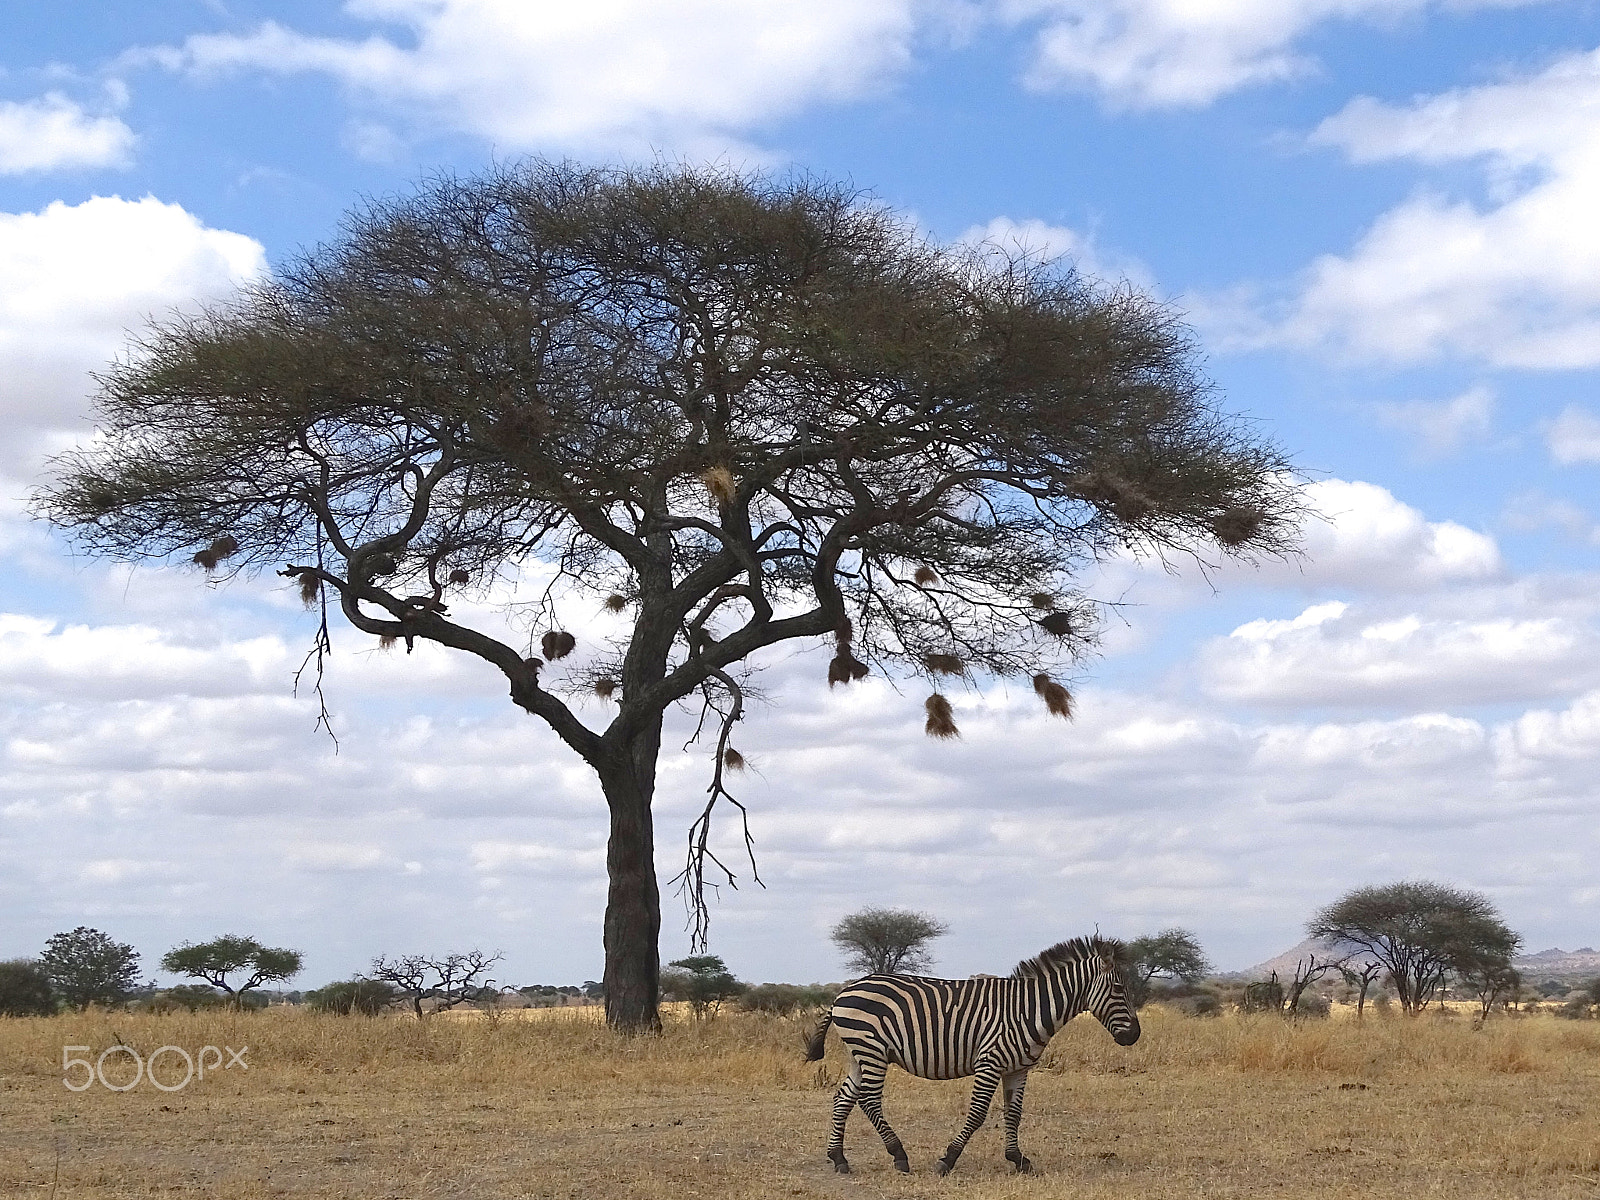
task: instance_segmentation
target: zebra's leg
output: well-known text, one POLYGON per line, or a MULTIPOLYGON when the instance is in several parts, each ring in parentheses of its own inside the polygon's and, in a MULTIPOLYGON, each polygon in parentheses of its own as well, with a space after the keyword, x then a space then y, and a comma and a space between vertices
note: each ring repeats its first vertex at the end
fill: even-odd
POLYGON ((1030 1172, 1032 1168, 1031 1161, 1021 1153, 1018 1141, 1018 1134, 1022 1110, 1024 1090, 1029 1072, 1025 1069, 1002 1077, 1005 1111, 1004 1115, 1005 1129, 1005 1158, 1012 1163, 1018 1173, 1030 1172))
POLYGON ((857 1102, 883 1139, 887 1151, 894 1161, 895 1170, 909 1172, 909 1162, 902 1143, 883 1115, 882 1098, 886 1073, 886 1064, 868 1061, 862 1063, 858 1098, 857 1102))
POLYGON ((850 1168, 843 1149, 845 1128, 848 1118, 858 1099, 860 1084, 860 1064, 852 1057, 850 1069, 836 1091, 833 1103, 832 1123, 827 1153, 837 1173, 850 1173, 850 1168))
POLYGON ((991 1064, 980 1064, 975 1073, 973 1090, 967 1120, 936 1165, 938 1174, 943 1175, 952 1170, 969 1139, 983 1123, 999 1080, 999 1071, 991 1064))

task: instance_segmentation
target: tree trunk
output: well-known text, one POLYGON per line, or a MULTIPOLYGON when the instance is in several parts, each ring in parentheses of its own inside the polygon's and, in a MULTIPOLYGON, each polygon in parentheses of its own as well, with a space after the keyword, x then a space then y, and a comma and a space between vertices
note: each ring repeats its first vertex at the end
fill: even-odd
POLYGON ((652 804, 661 733, 659 716, 648 729, 637 735, 625 753, 599 769, 602 787, 610 812, 610 833, 607 851, 608 895, 603 938, 605 960, 603 979, 607 1025, 628 1035, 660 1030, 658 1006, 660 903, 654 859, 652 804))

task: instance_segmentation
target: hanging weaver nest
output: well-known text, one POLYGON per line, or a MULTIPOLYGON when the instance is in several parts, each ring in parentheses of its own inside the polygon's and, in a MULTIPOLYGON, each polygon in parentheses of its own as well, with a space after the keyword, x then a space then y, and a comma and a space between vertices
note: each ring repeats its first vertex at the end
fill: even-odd
POLYGON ((922 656, 921 660, 924 666, 930 673, 953 676, 963 675, 965 671, 964 665, 959 657, 953 654, 943 653, 927 653, 922 656))
POLYGON ((924 730, 929 736, 941 739, 946 739, 959 737, 959 731, 954 721, 952 708, 947 698, 943 694, 933 693, 925 702, 927 717, 924 730))
POLYGON ((566 657, 575 647, 575 637, 566 631, 553 631, 546 632, 541 639, 541 648, 545 659, 553 661, 566 657))
POLYGON ((469 583, 471 577, 469 572, 461 568, 451 570, 448 576, 448 582, 452 584, 458 584, 463 585, 469 583))
POLYGON ((848 684, 863 678, 870 672, 868 666, 855 657, 851 648, 853 637, 853 626, 848 618, 844 618, 836 629, 836 655, 829 663, 828 679, 830 687, 838 683, 848 684))
POLYGON ((746 761, 743 755, 733 747, 729 746, 725 750, 723 757, 724 766, 729 770, 736 771, 741 771, 745 769, 746 761))
POLYGON ((920 586, 928 586, 936 583, 940 580, 937 572, 931 567, 924 565, 918 567, 914 575, 914 582, 920 586))
POLYGON ((830 687, 837 683, 848 683, 862 679, 869 674, 868 666, 855 657, 848 644, 841 644, 829 665, 828 678, 830 687))
POLYGON ((1052 680, 1048 674, 1041 673, 1033 676, 1032 682, 1035 691, 1045 702, 1048 710, 1051 714, 1070 719, 1072 715, 1072 697, 1068 690, 1061 684, 1052 680))
POLYGON ((208 547, 196 552, 192 557, 191 561, 209 571, 214 570, 218 564, 238 551, 240 546, 237 540, 230 535, 224 534, 213 540, 208 547))
POLYGON ((1218 541, 1229 547, 1237 547, 1251 540, 1261 528, 1263 517, 1258 510, 1243 506, 1231 506, 1218 515, 1212 524, 1212 530, 1218 541))
POLYGON ((700 474, 699 478, 715 500, 721 505, 727 505, 733 502, 736 492, 736 484, 733 474, 727 467, 719 465, 709 468, 700 474))
POLYGON ((538 396, 523 400, 508 389, 500 393, 493 404, 493 419, 488 432, 491 441, 506 449, 524 450, 536 447, 549 430, 551 422, 547 405, 538 396))
POLYGON ((524 665, 536 675, 542 668, 545 664, 542 659, 535 657, 528 657, 524 659, 524 665))
POLYGON ((628 599, 624 596, 618 593, 612 593, 606 597, 604 604, 605 608, 611 612, 618 613, 624 611, 628 604, 628 599))
POLYGON ((608 699, 612 697, 618 685, 614 679, 607 677, 594 680, 592 686, 594 694, 603 699, 608 699))
POLYGON ((314 606, 317 602, 321 592, 321 580, 309 572, 304 572, 299 576, 298 587, 300 599, 307 608, 314 606))
POLYGON ((1147 516, 1154 507, 1151 500, 1125 479, 1113 472, 1100 470, 1092 472, 1079 478, 1074 489, 1079 497, 1101 509, 1108 510, 1118 518, 1126 522, 1135 522, 1147 516))
POLYGON ((1038 610, 1048 612, 1053 611, 1056 605, 1056 595, 1051 592, 1037 592, 1031 594, 1028 598, 1032 607, 1038 610))
POLYGON ((396 644, 398 639, 396 635, 392 634, 381 634, 378 638, 378 648, 385 651, 389 650, 396 644))
POLYGON ((1074 631, 1074 621, 1070 614, 1062 612, 1051 612, 1037 622, 1039 626, 1056 637, 1065 638, 1071 635, 1074 631))

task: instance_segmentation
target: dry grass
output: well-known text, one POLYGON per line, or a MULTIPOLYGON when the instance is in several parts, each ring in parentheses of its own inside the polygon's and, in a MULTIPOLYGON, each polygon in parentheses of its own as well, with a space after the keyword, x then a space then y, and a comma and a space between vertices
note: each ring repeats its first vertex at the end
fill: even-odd
POLYGON ((848 1143, 857 1174, 838 1178, 822 1156, 831 1087, 843 1066, 833 1037, 825 1063, 802 1063, 798 1046, 807 1023, 735 1014, 704 1025, 675 1020, 662 1037, 619 1041, 596 1022, 596 1009, 562 1009, 511 1019, 356 1019, 277 1009, 255 1014, 94 1015, 0 1021, 0 1196, 55 1198, 474 1197, 678 1198, 991 1196, 1032 1200, 1142 1196, 1600 1197, 1600 1027, 1542 1018, 1494 1021, 1479 1031, 1464 1019, 1329 1021, 1288 1025, 1274 1018, 1186 1019, 1148 1010, 1143 1041, 1124 1051, 1086 1019, 1065 1030, 1030 1083, 1022 1143, 1038 1168, 1031 1177, 1010 1176, 994 1126, 982 1130, 948 1181, 929 1170, 963 1114, 967 1085, 891 1077, 887 1111, 910 1149, 916 1175, 897 1176, 861 1116, 853 1118, 848 1143), (136 1048, 248 1045, 249 1068, 217 1072, 170 1095, 143 1083, 128 1092, 69 1092, 62 1085, 61 1046, 108 1047, 121 1037, 136 1048))

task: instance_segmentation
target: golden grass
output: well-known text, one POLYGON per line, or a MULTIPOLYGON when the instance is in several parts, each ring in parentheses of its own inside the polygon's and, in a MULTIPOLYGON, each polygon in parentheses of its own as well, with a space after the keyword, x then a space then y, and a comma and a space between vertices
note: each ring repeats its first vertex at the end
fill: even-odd
POLYGON ((699 1025, 674 1015, 662 1037, 620 1040, 602 1027, 593 1008, 443 1019, 345 1018, 281 1009, 251 1014, 87 1015, 0 1021, 0 1196, 91 1200, 209 1197, 586 1198, 909 1197, 946 1196, 1037 1198, 1338 1196, 1595 1197, 1600 1194, 1600 1025, 1502 1017, 1477 1030, 1464 1018, 1338 1020, 1289 1024, 1270 1017, 1185 1018, 1147 1009, 1142 1042, 1123 1050, 1085 1018, 1059 1036, 1030 1083, 1022 1143, 1038 1168, 1032 1177, 1010 1176, 994 1121, 980 1132, 948 1181, 930 1170, 964 1113, 968 1086, 891 1076, 886 1109, 911 1152, 915 1175, 898 1177, 859 1113, 847 1139, 856 1174, 836 1177, 823 1156, 831 1088, 844 1066, 835 1037, 822 1064, 803 1063, 798 1047, 809 1022, 736 1013, 699 1025), (248 1069, 219 1070, 182 1090, 68 1091, 62 1085, 61 1046, 90 1045, 95 1055, 121 1037, 145 1055, 160 1045, 248 1047, 248 1069))

